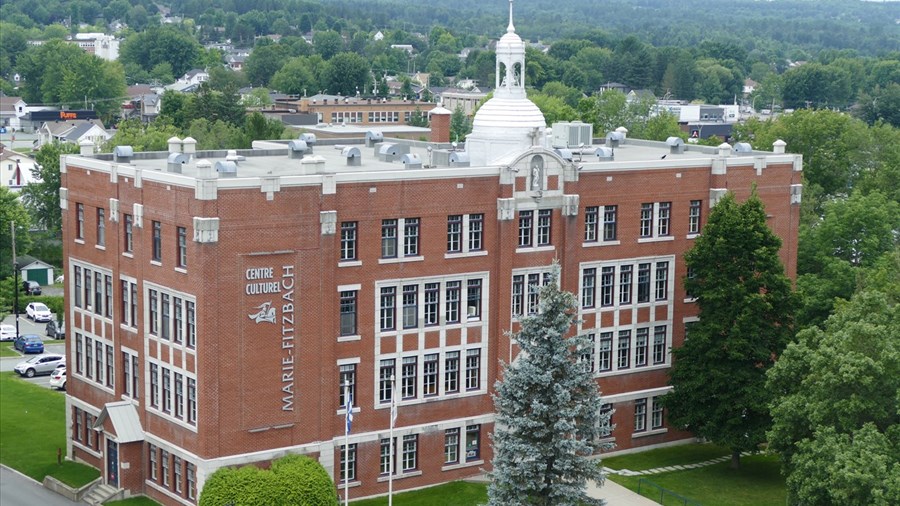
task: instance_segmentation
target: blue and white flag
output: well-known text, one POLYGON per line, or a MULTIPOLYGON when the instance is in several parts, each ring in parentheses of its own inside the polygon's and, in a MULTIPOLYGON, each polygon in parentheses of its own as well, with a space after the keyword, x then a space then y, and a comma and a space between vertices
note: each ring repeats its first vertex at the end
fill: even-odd
POLYGON ((348 393, 345 397, 346 397, 346 402, 345 406, 346 414, 346 433, 350 433, 352 425, 353 417, 352 409, 353 405, 352 395, 348 393))

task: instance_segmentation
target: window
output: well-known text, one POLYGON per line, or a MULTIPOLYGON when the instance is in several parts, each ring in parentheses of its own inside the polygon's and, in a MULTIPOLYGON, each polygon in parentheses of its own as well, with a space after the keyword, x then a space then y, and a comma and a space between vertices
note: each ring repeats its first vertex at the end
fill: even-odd
POLYGON ((76 203, 76 240, 84 240, 84 203, 76 203))
MULTIPOLYGON (((687 266, 686 279, 691 281, 695 280, 696 276, 696 269, 692 266, 687 266)), ((686 281, 685 286, 685 296, 689 299, 696 299, 696 295, 688 288, 688 284, 686 281)))
POLYGON ((184 419, 184 377, 182 374, 175 372, 174 375, 174 416, 180 419, 184 419))
POLYGON ((484 215, 479 213, 480 214, 471 214, 468 216, 469 222, 468 221, 469 231, 468 237, 469 241, 469 251, 479 251, 483 249, 483 233, 484 215))
POLYGON ((600 416, 599 433, 601 438, 605 438, 610 436, 614 427, 612 418, 614 413, 612 406, 612 404, 605 403, 600 406, 600 416))
POLYGON ((668 262, 657 262, 656 267, 656 300, 666 300, 668 293, 668 262))
POLYGON ((356 478, 357 445, 358 444, 355 443, 348 446, 341 445, 340 449, 340 474, 339 479, 344 482, 353 482, 356 478))
POLYGON ((114 353, 113 348, 110 344, 105 346, 106 352, 106 386, 112 388, 114 387, 114 353))
POLYGON ((156 261, 158 262, 162 260, 162 244, 161 223, 158 221, 152 221, 152 260, 156 261))
POLYGON ((75 422, 75 425, 74 432, 75 430, 74 439, 79 442, 83 441, 83 413, 79 408, 74 408, 75 412, 74 418, 75 422))
POLYGON ((414 471, 417 467, 417 441, 418 435, 414 434, 403 436, 402 445, 402 471, 407 472, 414 471))
POLYGON ((135 327, 137 324, 137 309, 138 305, 137 296, 137 283, 130 283, 130 326, 135 327))
POLYGON ((417 357, 405 357, 402 359, 401 378, 401 397, 404 399, 416 398, 417 367, 417 357))
POLYGON ((601 295, 601 306, 613 306, 613 296, 615 267, 611 266, 604 266, 601 270, 601 287, 600 291, 601 295))
POLYGON ((159 368, 157 364, 150 363, 150 394, 149 405, 157 409, 159 405, 159 368))
POLYGON ((424 289, 424 324, 427 326, 437 325, 439 322, 439 299, 440 287, 439 283, 426 283, 424 289))
POLYGON ((612 332, 604 332, 600 334, 598 362, 598 370, 602 372, 611 370, 612 366, 611 367, 612 332))
POLYGON ((80 374, 83 373, 83 339, 81 333, 75 333, 75 362, 76 372, 80 374))
POLYGON ((619 304, 631 304, 632 273, 633 265, 621 265, 619 271, 619 278, 620 282, 619 287, 619 304))
POLYGON ((460 319, 460 303, 461 281, 448 281, 446 284, 445 298, 446 302, 445 311, 445 323, 459 323, 460 319))
POLYGON ((531 247, 533 244, 533 211, 519 211, 518 232, 518 247, 531 247))
POLYGON ((82 269, 78 266, 74 266, 74 303, 75 307, 82 307, 82 269))
POLYGON ((103 304, 104 300, 103 293, 103 275, 99 272, 94 272, 94 313, 99 314, 97 315, 103 314, 103 304))
POLYGON ((357 259, 357 221, 341 222, 340 243, 340 261, 351 261, 357 259))
POLYGON ((180 494, 182 491, 183 486, 182 473, 182 459, 174 455, 173 460, 174 481, 175 491, 180 494))
POLYGON ((157 446, 151 444, 149 446, 149 463, 151 479, 152 480, 157 482, 158 476, 157 446))
POLYGON ((183 309, 183 300, 179 297, 173 297, 173 309, 174 313, 173 320, 174 333, 173 334, 173 341, 178 344, 182 344, 184 339, 184 331, 183 324, 184 326, 183 309))
POLYGON ((552 210, 548 209, 543 209, 538 211, 537 238, 537 246, 545 246, 551 244, 551 226, 552 210))
POLYGON ((85 268, 84 271, 84 279, 83 294, 85 306, 84 307, 89 310, 91 309, 92 299, 91 293, 92 285, 92 274, 89 269, 85 268))
POLYGON ((133 395, 132 396, 135 400, 140 398, 139 391, 140 379, 138 358, 137 355, 132 355, 131 358, 132 384, 131 390, 133 395))
POLYGON ((462 252, 462 215, 453 215, 448 216, 447 233, 447 251, 451 253, 462 252))
POLYGON ((176 252, 177 266, 181 268, 187 267, 187 242, 186 227, 177 227, 177 250, 176 252))
POLYGON ((85 363, 86 367, 85 372, 85 376, 90 379, 93 377, 94 364, 93 359, 93 341, 89 338, 85 336, 85 363))
POLYGON ((639 263, 638 268, 637 302, 638 303, 645 303, 650 301, 650 283, 651 263, 639 263))
POLYGON ((129 214, 124 214, 124 239, 123 250, 128 253, 133 253, 134 249, 133 228, 133 216, 129 214))
POLYGON ((634 432, 641 432, 646 430, 647 404, 647 399, 639 399, 635 401, 634 412, 634 432))
POLYGON ((380 474, 385 475, 391 474, 393 470, 392 461, 392 447, 393 447, 391 439, 387 438, 382 438, 380 446, 380 474))
POLYGON ((163 367, 161 368, 162 384, 162 410, 167 413, 171 412, 172 407, 171 390, 172 392, 170 369, 163 367))
POLYGON ((444 454, 444 464, 454 464, 459 462, 459 442, 460 428, 445 429, 444 454))
POLYGON ((340 336, 349 336, 356 335, 357 331, 357 290, 340 291, 340 336))
POLYGON ((98 384, 103 384, 104 380, 103 376, 104 374, 103 362, 104 358, 104 347, 103 343, 98 340, 95 340, 95 364, 96 380, 98 384))
POLYGON ((152 335, 158 335, 158 292, 153 289, 149 289, 149 333, 152 335))
POLYGON ((340 376, 338 379, 338 408, 343 409, 347 406, 347 398, 345 393, 349 384, 350 398, 356 402, 356 364, 341 364, 338 369, 340 370, 340 376))
POLYGON ((437 354, 429 354, 424 356, 423 361, 423 395, 428 396, 438 395, 439 355, 437 354))
POLYGON ((657 236, 666 236, 670 235, 671 207, 671 202, 661 202, 658 204, 657 215, 657 236))
POLYGON ((105 209, 101 208, 97 208, 97 245, 102 247, 105 246, 105 209))
POLYGON ((465 382, 466 382, 466 390, 474 390, 480 388, 480 349, 471 349, 466 352, 465 382))
POLYGON ((418 285, 403 285, 402 304, 402 324, 405 329, 417 327, 418 319, 417 311, 418 309, 418 285))
POLYGON ((525 275, 513 275, 512 288, 511 313, 513 318, 520 316, 523 314, 525 275))
POLYGON ((688 233, 691 234, 696 234, 700 232, 701 209, 702 201, 700 200, 690 200, 689 214, 688 233))
POLYGON ((170 482, 169 471, 169 454, 166 450, 161 450, 160 454, 162 477, 162 482, 165 487, 169 487, 170 482))
POLYGON ((651 415, 651 429, 658 429, 663 427, 663 421, 664 409, 661 400, 661 396, 652 396, 651 415))
POLYGON ((595 304, 596 282, 596 268, 588 268, 583 270, 582 279, 582 308, 593 308, 595 304))
POLYGON ((418 218, 408 218, 404 220, 404 256, 417 256, 419 253, 419 235, 420 231, 418 218))
POLYGON ((196 347, 196 335, 195 312, 195 303, 191 301, 187 301, 186 304, 187 328, 187 346, 192 349, 196 347))
POLYGON ((162 339, 169 340, 171 336, 171 303, 170 305, 171 296, 167 293, 161 293, 161 335, 162 339))
POLYGON ((585 223, 584 242, 597 242, 598 237, 599 206, 590 206, 585 208, 585 223))
POLYGON ((186 466, 187 496, 191 500, 195 499, 196 493, 196 472, 194 464, 188 462, 186 466))
POLYGON ((459 351, 451 351, 446 353, 445 359, 444 388, 445 394, 450 393, 457 393, 459 390, 459 365, 460 355, 459 351))
POLYGON ((640 237, 652 237, 652 233, 653 229, 652 225, 653 221, 653 203, 641 203, 640 226, 640 237))
POLYGON ((395 321, 396 287, 382 287, 380 291, 380 328, 382 331, 395 329, 395 321))
POLYGON ((604 217, 603 240, 606 241, 615 241, 617 237, 617 206, 604 206, 604 217))
POLYGON ((631 350, 630 345, 630 338, 631 330, 620 330, 618 336, 617 361, 617 369, 626 369, 630 367, 630 354, 631 350))
POLYGON ((595 335, 592 333, 586 335, 588 341, 580 351, 579 360, 582 364, 585 370, 585 371, 593 373, 595 365, 594 359, 595 347, 595 335))
POLYGON ((196 379, 188 378, 187 381, 187 399, 188 403, 187 412, 187 421, 192 425, 196 425, 197 421, 197 390, 196 379))
POLYGON ((647 364, 649 343, 649 327, 637 328, 635 339, 636 339, 635 356, 635 367, 640 367, 648 365, 647 364))
POLYGON ((481 318, 482 288, 482 279, 470 279, 467 283, 467 306, 468 310, 467 315, 468 319, 472 320, 481 318))
POLYGON ((86 436, 87 441, 86 442, 88 447, 93 448, 95 447, 95 431, 91 429, 94 421, 94 417, 86 412, 85 414, 85 425, 87 429, 86 431, 87 437, 86 436))
POLYGON ((379 378, 379 403, 387 403, 391 402, 393 395, 393 379, 395 368, 395 359, 385 359, 380 361, 379 378))
POLYGON ((466 460, 469 461, 478 460, 480 457, 480 425, 470 425, 466 427, 466 460))
POLYGON ((653 364, 661 364, 665 362, 666 342, 667 326, 664 325, 660 326, 656 326, 654 330, 653 357, 653 364))
POLYGON ((104 275, 105 294, 104 314, 107 318, 111 318, 112 316, 113 298, 112 275, 104 275))

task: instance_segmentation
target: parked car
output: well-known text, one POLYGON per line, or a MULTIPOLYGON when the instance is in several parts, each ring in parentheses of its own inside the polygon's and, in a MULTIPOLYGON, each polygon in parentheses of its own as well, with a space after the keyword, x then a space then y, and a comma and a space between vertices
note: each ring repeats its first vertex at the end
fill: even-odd
POLYGON ((66 390, 66 367, 62 366, 58 366, 51 374, 49 384, 51 388, 55 388, 61 390, 66 390))
POLYGON ((22 283, 25 294, 30 295, 42 295, 41 285, 35 281, 24 280, 22 283))
POLYGON ((0 327, 0 341, 13 341, 17 338, 16 326, 7 324, 2 324, 0 327))
POLYGON ((34 334, 26 334, 18 336, 14 343, 14 348, 25 353, 44 353, 44 347, 43 342, 39 336, 34 334))
POLYGON ((26 316, 36 322, 49 322, 52 318, 52 314, 49 308, 44 304, 40 302, 31 302, 26 307, 26 316))
POLYGON ((63 322, 58 324, 52 320, 46 324, 46 335, 54 339, 65 339, 65 323, 63 322))
POLYGON ((57 354, 47 354, 33 357, 16 365, 14 369, 20 376, 33 377, 36 375, 50 374, 61 364, 65 364, 65 356, 57 354))

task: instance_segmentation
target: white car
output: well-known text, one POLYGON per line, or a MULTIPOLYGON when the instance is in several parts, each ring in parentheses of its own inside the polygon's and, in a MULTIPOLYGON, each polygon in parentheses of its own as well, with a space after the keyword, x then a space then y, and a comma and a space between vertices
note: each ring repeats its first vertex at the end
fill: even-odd
POLYGON ((14 341, 17 336, 16 329, 15 325, 3 324, 0 327, 0 341, 14 341))
POLYGON ((26 316, 36 322, 49 322, 52 318, 52 314, 49 308, 45 304, 38 302, 31 302, 26 307, 26 316))
POLYGON ((55 388, 61 390, 65 390, 66 386, 66 367, 62 365, 56 368, 51 374, 49 385, 51 388, 55 388))
POLYGON ((65 365, 65 356, 57 354, 45 354, 33 357, 16 365, 14 370, 22 376, 31 377, 43 374, 50 374, 60 365, 65 365))

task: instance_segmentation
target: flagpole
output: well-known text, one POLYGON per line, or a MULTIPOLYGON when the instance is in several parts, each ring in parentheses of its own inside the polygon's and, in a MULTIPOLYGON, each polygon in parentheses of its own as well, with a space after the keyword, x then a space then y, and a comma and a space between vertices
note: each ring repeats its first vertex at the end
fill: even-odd
POLYGON ((392 506, 392 493, 393 489, 392 484, 395 467, 395 453, 394 430, 394 426, 396 415, 396 402, 395 381, 395 377, 392 373, 390 380, 391 380, 391 403, 390 426, 389 442, 390 444, 390 458, 388 486, 388 506, 392 506))
POLYGON ((347 412, 345 415, 345 433, 344 456, 344 502, 345 506, 349 505, 349 429, 349 421, 351 420, 352 400, 350 397, 350 384, 349 380, 345 380, 344 388, 345 406, 347 412))

